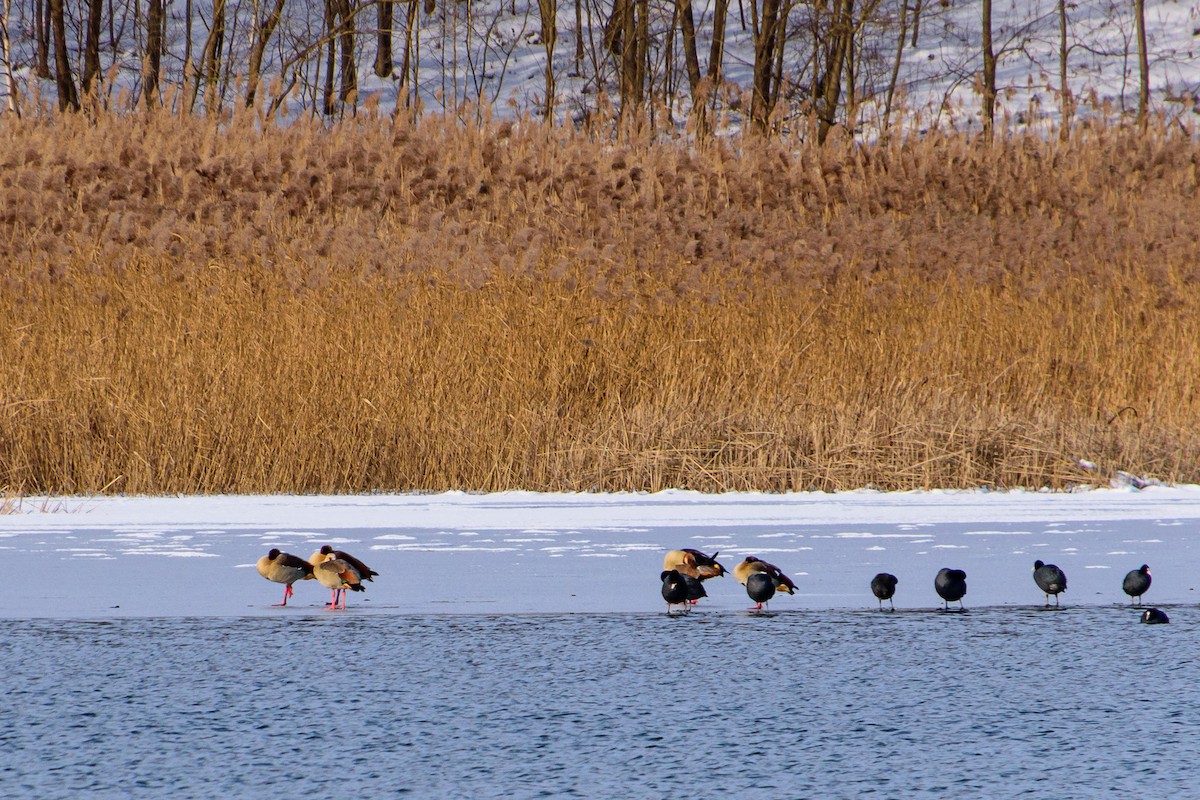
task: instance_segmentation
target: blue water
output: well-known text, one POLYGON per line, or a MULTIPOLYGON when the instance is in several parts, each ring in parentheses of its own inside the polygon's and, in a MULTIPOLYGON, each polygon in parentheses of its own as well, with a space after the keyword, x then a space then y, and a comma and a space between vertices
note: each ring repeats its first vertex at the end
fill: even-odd
POLYGON ((305 616, 225 618, 121 618, 109 620, 8 620, 0 641, 5 708, 0 718, 0 785, 5 798, 204 797, 587 797, 1003 797, 1190 796, 1194 791, 1195 744, 1200 738, 1194 644, 1195 606, 1171 607, 1172 625, 1146 627, 1129 607, 1093 606, 1046 612, 1032 608, 973 608, 968 612, 786 611, 767 616, 700 610, 676 619, 663 614, 397 615, 316 612, 305 616))

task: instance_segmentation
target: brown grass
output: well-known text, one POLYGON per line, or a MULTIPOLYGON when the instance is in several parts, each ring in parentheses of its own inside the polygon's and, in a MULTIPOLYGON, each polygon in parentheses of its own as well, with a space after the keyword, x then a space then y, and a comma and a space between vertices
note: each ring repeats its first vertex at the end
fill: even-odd
POLYGON ((1196 235, 1200 147, 1184 136, 1081 130, 1068 142, 1017 139, 991 147, 945 135, 873 148, 860 145, 607 143, 536 125, 489 125, 477 129, 365 119, 333 129, 257 127, 246 117, 219 129, 201 119, 116 117, 0 120, 0 487, 20 493, 297 492, 470 489, 791 489, 1064 486, 1109 480, 1116 470, 1200 482, 1200 255, 1196 235))

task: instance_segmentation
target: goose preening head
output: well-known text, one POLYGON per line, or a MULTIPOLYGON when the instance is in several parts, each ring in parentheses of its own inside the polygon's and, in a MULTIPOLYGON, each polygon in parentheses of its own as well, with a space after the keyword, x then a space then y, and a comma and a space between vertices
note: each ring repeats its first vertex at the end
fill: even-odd
POLYGON ((1141 567, 1126 574, 1122 587, 1124 592, 1131 597, 1131 602, 1141 603, 1142 595, 1150 588, 1152 580, 1148 565, 1144 564, 1141 567))
POLYGON ((892 610, 894 610, 894 602, 892 601, 898 580, 894 575, 887 573, 878 573, 872 580, 870 586, 872 593, 879 601, 879 607, 882 611, 882 602, 887 599, 891 605, 892 610))
POLYGON ((962 604, 962 599, 967 592, 966 577, 965 571, 956 569, 942 568, 938 573, 934 580, 935 591, 945 602, 945 607, 947 611, 949 602, 960 601, 960 609, 965 610, 962 604))
POLYGON ((1067 581, 1064 571, 1054 564, 1046 564, 1040 560, 1034 562, 1033 578, 1038 587, 1046 594, 1046 607, 1049 607, 1049 595, 1054 595, 1056 608, 1059 604, 1058 595, 1067 590, 1067 581))
POLYGON ((776 594, 777 586, 773 578, 767 572, 756 572, 749 575, 745 583, 747 593, 750 599, 756 603, 755 610, 762 610, 765 605, 776 594))
POLYGON ((313 573, 317 580, 332 592, 330 607, 334 609, 344 609, 346 605, 345 594, 346 590, 357 591, 365 591, 358 573, 349 563, 331 553, 326 555, 326 559, 313 568, 313 573))
POLYGON ((1140 618, 1140 622, 1148 624, 1166 624, 1170 621, 1168 615, 1160 609, 1154 608, 1149 608, 1144 611, 1140 618))
POLYGON ((792 595, 796 588, 794 582, 777 567, 754 556, 748 556, 734 568, 734 576, 742 585, 747 585, 749 577, 755 574, 765 574, 770 577, 776 590, 792 595))
POLYGON ((715 560, 719 552, 715 552, 710 556, 698 550, 690 549, 670 550, 664 557, 663 567, 665 571, 676 570, 683 574, 703 580, 715 577, 720 577, 727 573, 723 565, 715 560))
POLYGON ((310 563, 315 566, 325 561, 330 555, 347 563, 357 572, 360 580, 373 581, 373 577, 379 574, 370 568, 363 562, 347 552, 335 549, 330 545, 324 545, 310 556, 310 563))
POLYGON ((668 614, 672 613, 672 607, 676 605, 684 605, 686 611, 691 592, 685 576, 677 570, 665 570, 660 573, 661 587, 661 594, 667 605, 668 614))
POLYGON ((283 600, 278 606, 286 606, 288 600, 294 593, 292 585, 299 580, 308 580, 314 578, 313 565, 294 555, 282 552, 277 549, 271 549, 268 554, 258 559, 256 566, 258 572, 262 577, 274 582, 285 584, 283 600))

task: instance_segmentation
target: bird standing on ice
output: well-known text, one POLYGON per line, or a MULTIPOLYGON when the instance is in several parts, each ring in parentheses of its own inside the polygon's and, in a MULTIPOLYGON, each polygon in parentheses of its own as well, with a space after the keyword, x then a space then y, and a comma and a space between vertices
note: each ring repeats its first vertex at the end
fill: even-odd
POLYGON ((769 601, 775 594, 777 585, 770 575, 764 572, 756 572, 749 575, 745 583, 747 593, 751 600, 757 603, 753 610, 762 610, 769 601))
POLYGON ((344 609, 346 601, 345 594, 346 590, 357 591, 366 591, 361 584, 359 573, 346 561, 338 558, 331 552, 325 560, 313 568, 313 572, 317 580, 332 592, 330 605, 331 609, 344 609))
POLYGON ((1142 596, 1150 587, 1152 580, 1151 574, 1147 565, 1143 564, 1139 569, 1130 571, 1123 580, 1123 591, 1131 597, 1131 605, 1135 599, 1140 606, 1142 596))
POLYGON ((673 606, 682 604, 685 612, 689 608, 688 603, 690 599, 691 592, 685 576, 677 570, 665 570, 660 573, 660 579, 662 583, 661 592, 663 598, 667 604, 667 612, 671 615, 673 606))
POLYGON ((297 580, 309 580, 314 578, 314 569, 311 564, 292 554, 284 553, 277 549, 271 549, 268 554, 258 559, 256 566, 258 573, 263 577, 273 582, 285 584, 283 600, 278 606, 286 606, 289 598, 294 594, 293 585, 297 580))
MULTIPOLYGON (((750 591, 749 579, 756 574, 766 575, 771 581, 772 585, 771 595, 778 591, 793 595, 796 587, 793 581, 774 565, 753 556, 747 556, 744 561, 734 567, 734 577, 750 591)), ((761 606, 762 601, 756 600, 761 606)))
POLYGON ((345 562, 357 573, 360 580, 371 581, 378 573, 370 568, 357 558, 344 551, 336 550, 330 545, 324 545, 310 556, 309 561, 314 567, 325 561, 329 554, 345 562))
POLYGON ((1067 590, 1067 580, 1064 572, 1057 566, 1053 564, 1046 564, 1040 560, 1036 560, 1034 565, 1033 578, 1038 587, 1045 593, 1046 597, 1045 607, 1049 607, 1049 595, 1055 595, 1055 607, 1059 606, 1058 594, 1067 590))
POLYGON ((725 567, 716 561, 717 551, 710 556, 698 550, 692 549, 670 550, 664 558, 663 571, 675 570, 685 575, 702 580, 723 576, 726 572, 725 567))
POLYGON ((892 601, 898 581, 897 577, 888 573, 879 573, 872 580, 870 586, 873 594, 879 601, 879 607, 882 611, 882 600, 888 600, 891 605, 891 608, 894 612, 894 602, 892 601))
POLYGON ((949 602, 960 601, 960 610, 966 610, 961 601, 967 591, 965 571, 956 569, 942 568, 934 579, 935 591, 946 603, 945 610, 949 610, 948 606, 949 602))

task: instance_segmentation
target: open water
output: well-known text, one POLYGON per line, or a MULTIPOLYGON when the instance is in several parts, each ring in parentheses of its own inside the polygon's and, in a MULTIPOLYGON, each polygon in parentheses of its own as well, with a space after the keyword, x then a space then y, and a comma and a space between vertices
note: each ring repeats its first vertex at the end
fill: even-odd
POLYGON ((968 613, 787 610, 767 615, 699 609, 684 617, 650 614, 401 615, 316 612, 288 616, 116 618, 105 620, 9 619, 0 638, 0 670, 6 699, 0 717, 0 785, 6 798, 271 797, 621 797, 858 798, 1195 796, 1200 719, 1194 631, 1200 608, 1166 606, 1173 624, 1146 627, 1130 607, 1084 606, 1055 611, 1016 607, 971 609, 968 613))

